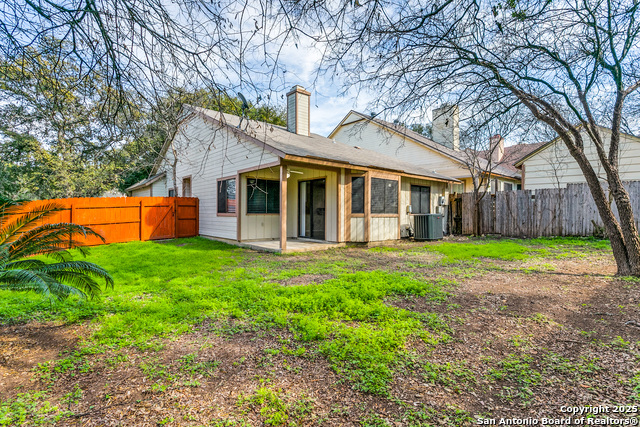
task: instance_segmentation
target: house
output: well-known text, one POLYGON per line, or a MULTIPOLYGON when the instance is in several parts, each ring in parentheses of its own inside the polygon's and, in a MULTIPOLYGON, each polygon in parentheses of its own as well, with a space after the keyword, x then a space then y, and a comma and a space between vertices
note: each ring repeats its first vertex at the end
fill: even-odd
MULTIPOLYGON (((521 170, 523 189, 532 190, 546 188, 560 188, 565 187, 570 183, 582 183, 586 182, 581 170, 576 161, 570 154, 566 146, 559 137, 540 145, 535 149, 523 155, 514 164, 521 170)), ((621 134, 619 156, 619 170, 622 181, 640 180, 640 138, 627 134, 621 134)), ((606 175, 599 161, 595 148, 586 132, 582 130, 582 136, 585 143, 585 155, 602 181, 606 183, 606 175)), ((600 126, 601 135, 607 148, 610 140, 611 131, 600 126)))
POLYGON ((134 197, 141 197, 173 196, 172 190, 168 192, 166 180, 166 172, 163 171, 155 174, 146 179, 140 181, 125 189, 127 196, 134 197))
POLYGON ((452 192, 468 192, 473 191, 472 175, 467 165, 477 161, 482 171, 491 171, 490 191, 504 191, 520 188, 520 170, 513 166, 514 159, 513 151, 533 148, 528 144, 519 148, 505 147, 503 137, 496 138, 497 147, 492 150, 491 166, 483 152, 474 156, 472 150, 460 150, 459 114, 457 106, 444 106, 433 111, 432 139, 411 130, 402 125, 390 123, 378 118, 351 110, 328 137, 349 145, 362 147, 395 157, 403 161, 410 162, 437 173, 458 179, 462 184, 452 186, 452 192))
POLYGON ((164 146, 149 181, 136 184, 131 192, 149 188, 156 195, 154 184, 164 179, 167 193, 173 190, 177 196, 199 197, 201 235, 233 242, 278 241, 277 249, 284 252, 292 239, 310 239, 335 243, 380 241, 398 239, 410 224, 407 206, 411 204, 433 211, 442 204, 451 184, 460 183, 456 179, 376 151, 339 142, 310 132, 310 93, 300 86, 294 86, 287 96, 287 127, 282 127, 201 108, 185 106, 183 123, 175 138, 164 146))

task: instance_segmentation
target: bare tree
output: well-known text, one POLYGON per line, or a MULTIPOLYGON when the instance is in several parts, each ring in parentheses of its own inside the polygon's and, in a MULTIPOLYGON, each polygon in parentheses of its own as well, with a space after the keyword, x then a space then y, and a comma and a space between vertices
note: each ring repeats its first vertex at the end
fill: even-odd
POLYGON ((428 4, 401 0, 379 0, 350 3, 318 2, 287 3, 282 13, 296 17, 295 25, 305 29, 318 28, 318 19, 324 24, 313 34, 319 42, 325 42, 324 70, 344 76, 347 85, 373 90, 378 93, 378 107, 407 112, 442 99, 469 105, 488 105, 499 100, 505 113, 517 108, 540 124, 555 131, 579 166, 591 191, 612 246, 619 274, 640 275, 640 241, 628 193, 622 184, 618 168, 620 137, 623 125, 633 124, 628 113, 638 109, 640 79, 639 0, 607 1, 599 0, 542 2, 533 0, 500 1, 448 0, 428 4), (585 150, 589 146, 594 146, 619 215, 617 219, 585 150), (314 26, 303 26, 313 20, 314 26))

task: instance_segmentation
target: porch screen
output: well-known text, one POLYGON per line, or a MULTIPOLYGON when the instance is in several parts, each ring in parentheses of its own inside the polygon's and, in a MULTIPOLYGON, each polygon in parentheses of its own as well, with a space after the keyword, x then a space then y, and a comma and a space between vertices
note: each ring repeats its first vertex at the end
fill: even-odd
POLYGON ((276 181, 251 178, 247 180, 247 214, 276 214, 280 213, 280 185, 279 181, 276 181))
POLYGON ((376 178, 371 178, 371 214, 398 214, 398 181, 376 178))
POLYGON ((218 213, 236 213, 236 179, 229 179, 227 180, 222 180, 218 181, 217 196, 218 203, 217 208, 218 213))
POLYGON ((353 177, 351 191, 352 195, 351 200, 351 213, 364 214, 364 200, 365 198, 364 193, 364 189, 365 177, 353 177))
POLYGON ((425 214, 430 213, 430 187, 426 186, 411 185, 411 199, 412 213, 417 214, 425 214))

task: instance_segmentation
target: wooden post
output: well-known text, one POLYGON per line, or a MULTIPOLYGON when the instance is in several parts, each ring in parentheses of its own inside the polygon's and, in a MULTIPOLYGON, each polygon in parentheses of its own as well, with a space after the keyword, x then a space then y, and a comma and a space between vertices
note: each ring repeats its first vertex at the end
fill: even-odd
POLYGON ((174 224, 174 236, 172 237, 177 238, 178 236, 178 227, 179 223, 178 212, 178 199, 176 196, 173 201, 174 224))
POLYGON ((142 241, 143 239, 143 232, 142 227, 143 229, 143 200, 141 197, 139 204, 139 241, 142 241))
MULTIPOLYGON (((74 206, 73 202, 71 202, 70 207, 70 214, 69 212, 70 217, 69 219, 69 223, 73 224, 74 219, 74 206)), ((71 234, 69 237, 69 249, 73 248, 72 247, 72 244, 73 238, 71 234)))
POLYGON ((371 175, 369 171, 365 175, 365 186, 364 190, 365 194, 364 219, 364 240, 368 243, 370 239, 371 217, 371 175))
POLYGON ((196 198, 195 203, 196 222, 195 226, 195 230, 196 236, 199 236, 199 198, 196 198))
POLYGON ((237 229, 237 241, 240 242, 241 240, 241 231, 242 209, 242 193, 241 175, 238 173, 236 176, 236 207, 237 229))
POLYGON ((287 238, 287 168, 285 165, 281 165, 280 168, 280 234, 280 248, 281 252, 285 252, 286 248, 287 238))

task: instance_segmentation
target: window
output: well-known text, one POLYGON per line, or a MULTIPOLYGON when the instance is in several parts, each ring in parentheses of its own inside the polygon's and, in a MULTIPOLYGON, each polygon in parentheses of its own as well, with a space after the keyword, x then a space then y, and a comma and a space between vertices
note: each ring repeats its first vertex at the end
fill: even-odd
POLYGON ((376 178, 371 178, 371 214, 398 214, 398 181, 376 178))
POLYGON ((352 177, 351 196, 351 213, 364 214, 364 202, 365 198, 364 194, 365 178, 363 177, 352 177))
POLYGON ((247 181, 247 214, 278 214, 280 211, 280 181, 275 181, 249 178, 247 181))
POLYGON ((168 197, 175 197, 175 188, 174 190, 173 188, 168 190, 168 197))
POLYGON ((430 213, 430 187, 426 186, 411 185, 411 199, 412 213, 417 214, 425 214, 430 213))
POLYGON ((192 193, 191 192, 191 177, 184 177, 182 183, 182 193, 183 197, 191 197, 192 193))
POLYGON ((219 180, 217 184, 217 213, 227 213, 236 214, 236 179, 227 179, 225 180, 219 180))
POLYGON ((510 183, 504 183, 504 191, 512 191, 513 189, 513 185, 510 183))

